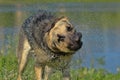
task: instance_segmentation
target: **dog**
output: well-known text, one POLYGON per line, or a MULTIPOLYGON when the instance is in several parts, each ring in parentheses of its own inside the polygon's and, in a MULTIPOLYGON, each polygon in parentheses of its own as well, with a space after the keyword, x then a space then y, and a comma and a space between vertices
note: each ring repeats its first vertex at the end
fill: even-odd
POLYGON ((22 78, 21 76, 23 72, 26 65, 28 56, 30 53, 33 54, 34 54, 35 64, 35 69, 36 79, 39 80, 48 80, 51 69, 61 70, 63 76, 63 80, 71 80, 70 73, 70 64, 69 64, 73 55, 76 51, 80 49, 82 45, 82 41, 81 40, 82 36, 81 32, 77 32, 75 28, 70 22, 67 17, 63 16, 62 17, 58 17, 50 12, 43 10, 41 10, 37 12, 37 13, 26 19, 22 26, 20 30, 19 40, 17 53, 18 61, 19 65, 18 76, 17 80, 22 80, 22 78))

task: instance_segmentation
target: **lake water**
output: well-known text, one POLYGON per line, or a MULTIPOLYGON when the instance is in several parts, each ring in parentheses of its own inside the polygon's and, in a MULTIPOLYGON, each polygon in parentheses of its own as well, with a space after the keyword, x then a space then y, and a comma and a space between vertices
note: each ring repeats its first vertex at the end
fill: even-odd
POLYGON ((59 13, 57 14, 68 16, 75 27, 76 25, 77 30, 82 32, 83 36, 82 41, 83 41, 83 45, 82 49, 77 52, 74 56, 73 61, 76 61, 75 68, 77 68, 81 66, 92 67, 99 68, 103 68, 109 71, 109 72, 116 73, 120 68, 120 3, 58 3, 48 3, 50 4, 46 4, 26 5, 19 5, 21 4, 15 5, 0 5, 0 17, 1 15, 0 22, 0 46, 1 52, 8 53, 8 48, 9 50, 10 46, 14 47, 13 51, 15 51, 16 43, 14 42, 17 42, 17 36, 19 31, 19 27, 21 26, 23 21, 33 13, 37 11, 39 9, 44 9, 48 10, 52 12, 59 13), (76 62, 82 58, 82 65, 78 63, 76 62))

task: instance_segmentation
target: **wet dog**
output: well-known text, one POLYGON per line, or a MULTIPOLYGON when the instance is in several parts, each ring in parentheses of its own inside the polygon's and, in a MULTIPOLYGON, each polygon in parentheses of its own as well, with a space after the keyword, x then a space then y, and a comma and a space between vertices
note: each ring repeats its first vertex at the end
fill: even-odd
POLYGON ((51 69, 56 69, 62 71, 63 76, 63 80, 70 80, 70 74, 69 70, 70 66, 69 64, 74 53, 81 48, 82 44, 82 43, 81 39, 82 35, 81 33, 76 31, 75 28, 70 22, 67 17, 57 17, 49 12, 42 10, 39 11, 39 12, 25 20, 20 31, 20 35, 19 40, 18 49, 17 53, 19 65, 19 69, 18 76, 17 80, 22 80, 21 74, 22 74, 27 62, 27 58, 30 53, 34 54, 35 62, 35 67, 36 79, 39 80, 43 80, 41 79, 47 80, 51 71, 51 69))

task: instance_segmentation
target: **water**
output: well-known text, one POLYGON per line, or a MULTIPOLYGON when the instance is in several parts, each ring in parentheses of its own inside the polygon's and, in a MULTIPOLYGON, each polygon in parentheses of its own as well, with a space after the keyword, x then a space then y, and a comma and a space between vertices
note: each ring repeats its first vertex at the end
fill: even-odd
POLYGON ((78 64, 75 65, 76 68, 82 66, 99 68, 103 68, 109 71, 109 72, 116 73, 118 68, 120 68, 120 41, 120 21, 120 3, 59 3, 61 4, 53 3, 48 3, 50 4, 46 4, 26 5, 0 5, 0 17, 1 15, 0 22, 0 49, 4 49, 5 52, 3 53, 8 53, 6 52, 9 48, 9 45, 15 47, 16 47, 15 41, 16 42, 18 41, 16 40, 15 40, 18 35, 19 29, 23 21, 33 13, 39 9, 46 9, 50 11, 55 12, 61 15, 65 15, 69 17, 71 21, 77 28, 77 30, 82 32, 83 36, 83 38, 82 39, 84 44, 83 45, 82 49, 77 52, 74 56, 73 61, 81 58, 82 60, 82 65, 78 64), (11 37, 11 38, 9 37, 10 35, 11 37))

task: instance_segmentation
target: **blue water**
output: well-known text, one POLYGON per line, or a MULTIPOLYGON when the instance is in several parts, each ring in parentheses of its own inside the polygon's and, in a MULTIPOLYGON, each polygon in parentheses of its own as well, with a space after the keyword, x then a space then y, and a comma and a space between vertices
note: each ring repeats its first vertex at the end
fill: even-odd
POLYGON ((81 54, 83 61, 82 66, 86 66, 90 68, 91 67, 91 63, 93 63, 92 67, 94 67, 98 69, 98 68, 102 68, 107 70, 109 72, 115 73, 119 70, 117 69, 120 69, 120 44, 119 39, 120 41, 120 34, 119 36, 120 30, 119 32, 120 28, 118 26, 117 28, 115 27, 110 28, 112 29, 108 28, 107 30, 103 30, 99 28, 91 28, 87 30, 87 33, 83 31, 83 42, 84 44, 82 49, 77 53, 75 57, 76 57, 81 54), (103 59, 101 60, 105 63, 104 64, 100 64, 98 60, 99 59, 103 59))

